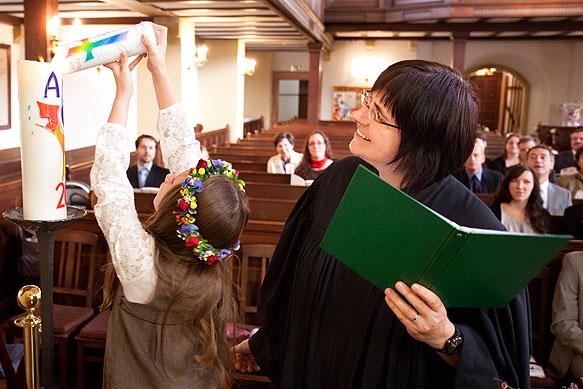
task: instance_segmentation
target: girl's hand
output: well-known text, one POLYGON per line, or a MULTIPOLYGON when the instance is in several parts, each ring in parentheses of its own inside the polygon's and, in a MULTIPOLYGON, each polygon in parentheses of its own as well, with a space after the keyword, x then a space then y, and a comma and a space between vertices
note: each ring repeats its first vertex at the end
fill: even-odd
POLYGON ((235 367, 238 370, 242 372, 255 372, 260 370, 260 368, 253 356, 249 347, 248 338, 234 347, 233 349, 235 353, 236 360, 235 367))
POLYGON ((117 93, 120 96, 131 96, 133 93, 133 84, 131 76, 131 72, 143 58, 141 55, 136 58, 130 63, 128 65, 128 56, 127 52, 120 52, 120 60, 103 65, 111 70, 112 70, 116 83, 117 93))
POLYGON ((148 56, 147 67, 151 73, 156 73, 165 72, 165 58, 167 46, 167 27, 153 23, 152 24, 156 38, 156 42, 151 42, 146 35, 142 35, 141 39, 147 51, 147 58, 148 56))

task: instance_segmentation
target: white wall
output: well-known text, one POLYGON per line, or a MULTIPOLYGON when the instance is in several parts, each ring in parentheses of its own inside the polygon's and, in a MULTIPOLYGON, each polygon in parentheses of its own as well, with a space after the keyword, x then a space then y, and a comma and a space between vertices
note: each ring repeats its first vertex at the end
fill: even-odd
POLYGON ((269 128, 270 124, 271 110, 271 90, 272 60, 273 57, 271 53, 259 52, 248 52, 246 57, 257 60, 255 75, 246 77, 245 83, 244 108, 244 117, 248 119, 257 119, 263 115, 265 128, 269 128))
POLYGON ((332 92, 334 86, 345 86, 370 88, 380 73, 391 64, 400 60, 417 58, 417 51, 411 51, 410 41, 375 41, 374 51, 366 51, 364 41, 338 41, 333 44, 333 50, 322 63, 322 83, 320 120, 332 120, 332 92))
POLYGON ((236 98, 236 93, 235 88, 237 84, 237 58, 238 42, 230 40, 214 40, 205 42, 209 48, 207 65, 199 69, 199 107, 200 123, 202 123, 205 131, 223 128, 228 124, 233 127, 236 120, 235 114, 236 98))

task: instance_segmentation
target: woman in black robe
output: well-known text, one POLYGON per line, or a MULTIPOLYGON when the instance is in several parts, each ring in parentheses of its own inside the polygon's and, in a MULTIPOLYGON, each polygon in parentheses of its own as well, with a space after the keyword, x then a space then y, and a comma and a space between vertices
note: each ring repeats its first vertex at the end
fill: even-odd
MULTIPOLYGON (((529 361, 531 344, 530 311, 526 287, 503 309, 446 309, 437 295, 417 284, 409 286, 399 282, 396 287, 381 291, 320 248, 320 243, 357 166, 361 164, 378 173, 380 177, 449 219, 464 226, 498 230, 504 229, 488 207, 448 174, 463 164, 472 151, 478 111, 476 97, 469 84, 451 68, 432 62, 413 60, 393 64, 379 76, 372 89, 363 94, 363 107, 351 114, 358 127, 349 148, 356 156, 337 161, 308 188, 291 213, 274 254, 262 286, 258 314, 263 324, 260 330, 249 339, 236 346, 237 368, 243 371, 260 370, 283 388, 499 388, 501 380, 516 388, 530 388, 529 361)), ((383 231, 369 231, 377 235, 383 231)))

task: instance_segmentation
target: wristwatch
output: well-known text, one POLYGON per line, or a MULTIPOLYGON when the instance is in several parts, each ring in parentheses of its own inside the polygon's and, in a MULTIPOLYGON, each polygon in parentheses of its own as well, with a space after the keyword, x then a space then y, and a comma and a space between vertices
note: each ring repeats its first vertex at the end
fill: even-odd
POLYGON ((457 326, 455 326, 455 332, 453 336, 448 339, 442 349, 435 349, 435 351, 451 356, 455 354, 462 346, 464 340, 463 335, 457 326))

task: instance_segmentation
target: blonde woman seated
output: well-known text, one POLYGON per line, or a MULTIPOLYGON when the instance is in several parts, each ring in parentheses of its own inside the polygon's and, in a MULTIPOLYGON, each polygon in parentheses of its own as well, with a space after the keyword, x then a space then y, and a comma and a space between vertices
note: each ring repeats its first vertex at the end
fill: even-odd
POLYGON ((322 172, 332 164, 332 152, 329 139, 323 132, 318 131, 314 131, 307 139, 302 160, 295 170, 294 174, 306 180, 313 180, 319 176, 322 172))
POLYGON ((520 165, 509 168, 496 193, 494 202, 490 208, 497 217, 509 232, 532 233, 549 233, 551 224, 551 216, 543 207, 538 181, 535 177, 533 170, 529 167, 520 165))
POLYGON ((560 186, 571 191, 573 199, 583 199, 583 146, 577 149, 575 156, 575 161, 577 172, 576 174, 562 174, 556 178, 555 183, 560 186))

